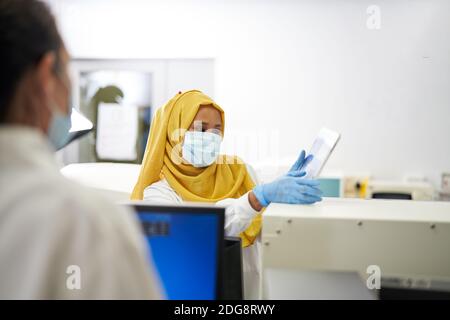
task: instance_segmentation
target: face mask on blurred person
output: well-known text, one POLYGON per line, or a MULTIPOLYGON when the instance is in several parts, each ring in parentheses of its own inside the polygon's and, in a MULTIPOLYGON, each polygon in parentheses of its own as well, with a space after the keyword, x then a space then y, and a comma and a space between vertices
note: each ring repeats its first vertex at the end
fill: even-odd
MULTIPOLYGON (((52 114, 48 131, 48 137, 51 143, 57 151, 58 150, 65 146, 69 139, 69 131, 71 127, 71 109, 69 104, 71 99, 68 99, 68 102, 65 108, 67 111, 66 115, 61 111, 62 109, 54 100, 51 102, 49 108, 52 114)), ((67 91, 69 91, 68 86, 61 80, 63 84, 67 91)))
POLYGON ((51 143, 57 151, 58 150, 65 146, 69 138, 69 131, 71 127, 71 108, 67 114, 63 114, 54 104, 51 108, 52 110, 52 116, 50 124, 48 131, 48 137, 51 143))

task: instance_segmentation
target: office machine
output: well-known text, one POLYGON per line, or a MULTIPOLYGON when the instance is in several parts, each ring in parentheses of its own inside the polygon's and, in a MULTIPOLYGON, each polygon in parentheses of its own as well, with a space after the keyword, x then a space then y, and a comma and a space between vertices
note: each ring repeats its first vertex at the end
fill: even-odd
POLYGON ((348 299, 368 298, 375 293, 377 298, 440 297, 447 297, 450 293, 450 204, 445 202, 326 198, 321 202, 310 206, 279 204, 271 203, 264 213, 262 234, 263 298, 325 298, 348 299), (361 294, 362 284, 369 295, 361 294), (281 292, 291 292, 288 296, 277 294, 281 292), (359 276, 360 284, 356 282, 355 273, 359 276), (348 294, 349 290, 356 293, 353 297, 348 294), (280 289, 280 283, 286 283, 285 287, 280 289), (317 292, 316 288, 323 288, 322 292, 317 292))
POLYGON ((351 299, 366 300, 376 300, 376 294, 367 289, 365 284, 356 272, 336 271, 319 271, 299 270, 287 268, 267 268, 264 273, 264 285, 265 299, 272 300, 347 300, 351 299))
POLYGON ((220 298, 222 294, 223 275, 222 270, 224 242, 224 215, 225 209, 215 206, 188 205, 176 206, 169 206, 149 205, 142 202, 137 202, 129 205, 135 210, 150 248, 152 257, 168 299, 183 300, 212 300, 220 298))
POLYGON ((373 180, 369 180, 367 188, 366 198, 381 199, 391 199, 414 200, 419 200, 423 201, 428 200, 433 200, 434 190, 432 186, 428 183, 424 182, 399 182, 393 181, 373 180))

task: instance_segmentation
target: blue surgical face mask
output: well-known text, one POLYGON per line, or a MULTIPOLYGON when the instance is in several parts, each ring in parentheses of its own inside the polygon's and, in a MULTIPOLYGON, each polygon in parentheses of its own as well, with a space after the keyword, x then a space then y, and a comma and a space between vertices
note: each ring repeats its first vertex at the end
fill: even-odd
POLYGON ((64 115, 56 105, 51 106, 52 114, 48 131, 48 137, 51 143, 57 151, 58 150, 65 146, 69 139, 69 131, 71 127, 71 108, 68 107, 68 113, 64 115))
POLYGON ((182 150, 182 155, 184 159, 195 167, 206 167, 210 165, 215 162, 219 154, 222 137, 217 134, 209 132, 192 131, 188 131, 185 133, 184 140, 182 150))
MULTIPOLYGON (((49 108, 52 113, 48 130, 48 136, 49 140, 56 150, 58 150, 64 147, 68 141, 70 136, 69 133, 71 126, 71 114, 72 108, 68 105, 66 105, 67 114, 64 114, 61 109, 55 102, 51 102, 49 108)), ((69 85, 58 75, 62 84, 67 92, 70 92, 69 85)), ((70 103, 70 99, 68 99, 68 103, 70 103)))

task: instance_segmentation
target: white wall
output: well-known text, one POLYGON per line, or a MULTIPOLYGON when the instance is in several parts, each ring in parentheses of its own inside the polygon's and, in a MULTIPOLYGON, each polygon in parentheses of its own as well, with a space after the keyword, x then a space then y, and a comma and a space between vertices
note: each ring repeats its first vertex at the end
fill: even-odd
MULTIPOLYGON (((51 0, 65 39, 73 57, 81 58, 215 58, 215 99, 226 109, 228 134, 233 137, 243 132, 260 133, 260 140, 270 138, 279 142, 275 148, 278 158, 294 158, 300 148, 308 148, 320 127, 324 125, 342 132, 342 139, 327 168, 351 172, 368 171, 380 178, 400 178, 409 173, 425 174, 437 184, 441 171, 450 171, 450 0, 393 0, 389 1, 341 0, 268 0, 264 1, 224 0, 217 1, 197 0, 187 1, 51 0), (366 25, 368 5, 377 4, 381 10, 381 29, 369 30, 366 25)), ((250 161, 261 160, 253 158, 246 148, 243 157, 250 161)))

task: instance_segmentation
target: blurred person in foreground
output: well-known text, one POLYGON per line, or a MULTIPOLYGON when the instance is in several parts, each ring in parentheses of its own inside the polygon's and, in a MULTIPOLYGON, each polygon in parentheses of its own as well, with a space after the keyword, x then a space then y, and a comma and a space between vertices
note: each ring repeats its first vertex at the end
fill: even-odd
POLYGON ((0 299, 161 299, 159 283, 149 256, 147 247, 136 220, 131 213, 115 206, 92 192, 64 178, 60 173, 53 152, 66 144, 71 124, 69 102, 71 84, 67 70, 69 55, 57 29, 54 19, 45 3, 34 0, 0 0, 0 224, 0 299))

